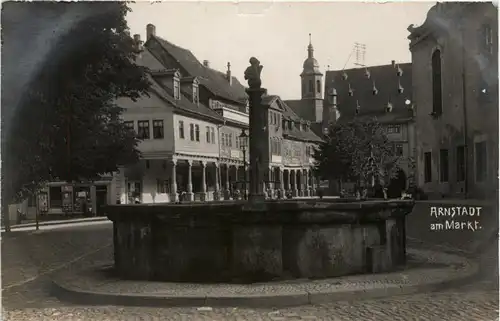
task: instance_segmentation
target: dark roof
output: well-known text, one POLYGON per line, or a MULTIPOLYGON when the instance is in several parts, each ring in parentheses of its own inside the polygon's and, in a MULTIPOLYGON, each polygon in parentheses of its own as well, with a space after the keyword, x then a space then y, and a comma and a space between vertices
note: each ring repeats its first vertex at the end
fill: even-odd
POLYGON ((303 106, 302 107, 303 101, 299 99, 300 100, 286 100, 284 101, 291 109, 297 116, 304 116, 300 114, 305 110, 303 106))
POLYGON ((161 78, 167 76, 172 73, 164 69, 163 65, 157 60, 147 48, 144 49, 136 61, 137 64, 146 67, 151 71, 167 71, 165 72, 158 72, 157 74, 162 76, 154 76, 150 73, 148 77, 151 83, 151 90, 161 98, 170 104, 175 108, 193 114, 211 118, 211 119, 223 121, 223 117, 208 107, 202 104, 197 105, 191 101, 191 97, 186 96, 181 90, 181 99, 177 100, 173 98, 173 90, 172 88, 173 84, 169 85, 172 82, 162 82, 161 78))
POLYGON ((198 60, 191 51, 173 44, 168 41, 157 36, 152 36, 170 55, 174 57, 177 61, 186 71, 189 75, 198 77, 200 84, 206 88, 215 95, 224 99, 237 103, 242 104, 246 102, 247 97, 244 86, 238 81, 236 77, 232 77, 232 84, 230 85, 226 78, 225 73, 206 67, 201 63, 198 60))
MULTIPOLYGON (((412 94, 412 72, 411 63, 401 63, 403 64, 375 66, 364 68, 359 68, 326 72, 325 87, 325 93, 327 97, 333 87, 337 93, 337 107, 342 117, 353 117, 356 113, 356 109, 359 104, 359 115, 367 114, 384 115, 392 115, 384 117, 410 117, 413 113, 411 109, 411 105, 405 105, 408 99, 411 104, 412 94), (392 105, 392 111, 388 113, 386 108, 389 101, 392 105), (399 77, 397 74, 397 67, 401 68, 403 74, 399 77), (372 94, 374 85, 378 91, 377 95, 372 94), (403 93, 398 92, 399 83, 403 89, 403 93), (353 96, 349 96, 349 87, 353 92, 353 96), (344 72, 347 76, 347 79, 343 79, 344 72), (367 70, 369 74, 369 79, 366 74, 367 70)), ((328 97, 325 102, 325 105, 330 105, 328 97)))
MULTIPOLYGON (((282 107, 282 113, 284 118, 296 122, 304 122, 311 123, 304 120, 297 115, 279 96, 275 95, 267 95, 262 97, 262 105, 270 106, 273 102, 278 101, 278 105, 282 107)), ((318 142, 322 142, 321 138, 316 135, 312 130, 306 131, 298 130, 294 125, 291 130, 283 127, 283 135, 285 138, 289 138, 303 141, 318 142)))

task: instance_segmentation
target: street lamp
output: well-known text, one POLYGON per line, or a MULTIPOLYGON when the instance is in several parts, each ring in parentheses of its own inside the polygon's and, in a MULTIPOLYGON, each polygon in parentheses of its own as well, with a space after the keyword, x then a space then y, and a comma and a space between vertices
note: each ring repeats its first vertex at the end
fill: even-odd
POLYGON ((245 200, 247 200, 247 170, 246 153, 248 146, 248 138, 249 138, 244 129, 242 129, 242 131, 239 137, 239 144, 243 154, 244 172, 244 181, 243 183, 244 193, 243 195, 245 200))

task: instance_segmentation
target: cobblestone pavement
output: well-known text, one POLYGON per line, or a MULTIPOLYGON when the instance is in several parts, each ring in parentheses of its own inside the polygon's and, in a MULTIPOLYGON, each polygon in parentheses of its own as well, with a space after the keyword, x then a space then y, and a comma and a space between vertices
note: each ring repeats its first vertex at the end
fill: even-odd
POLYGON ((96 251, 111 241, 111 229, 109 225, 76 228, 46 232, 35 235, 22 236, 14 240, 20 244, 12 245, 7 239, 2 241, 2 268, 4 285, 12 286, 2 292, 4 313, 3 320, 66 320, 115 320, 119 321, 136 320, 207 320, 261 321, 268 320, 319 320, 352 321, 357 320, 392 321, 421 320, 426 321, 439 321, 443 320, 458 321, 486 321, 498 319, 498 259, 497 245, 493 244, 483 252, 481 258, 482 273, 472 282, 438 292, 395 297, 383 299, 348 302, 333 302, 329 304, 297 307, 275 310, 269 309, 217 308, 148 308, 105 306, 77 306, 61 302, 50 296, 48 285, 51 279, 51 271, 60 268, 84 268, 111 255, 111 247, 96 251), (65 267, 66 262, 74 260, 72 267, 65 267), (16 265, 19 270, 28 272, 15 272, 16 265))

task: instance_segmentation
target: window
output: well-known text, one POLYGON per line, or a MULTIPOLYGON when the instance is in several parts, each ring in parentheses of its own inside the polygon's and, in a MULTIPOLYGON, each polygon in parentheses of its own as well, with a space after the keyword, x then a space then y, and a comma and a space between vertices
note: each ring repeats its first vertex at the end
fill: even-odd
POLYGON ((314 84, 313 80, 309 80, 309 92, 313 93, 314 91, 314 84))
POLYGON ((442 81, 441 74, 442 70, 441 61, 441 54, 440 50, 435 50, 432 56, 432 86, 433 108, 432 113, 435 115, 442 115, 442 81))
POLYGON ((200 130, 199 125, 195 125, 195 133, 196 141, 199 142, 200 140, 200 130))
POLYGON ((195 140, 194 131, 194 124, 190 124, 190 140, 193 141, 195 140))
POLYGON ((211 143, 210 137, 211 139, 210 132, 210 127, 208 126, 206 126, 206 141, 207 143, 211 143))
POLYGON ((477 182, 481 182, 485 181, 487 173, 487 151, 486 142, 482 141, 484 142, 481 142, 475 143, 475 172, 476 180, 477 182))
POLYGON ((456 152, 456 180, 457 182, 461 182, 465 180, 465 146, 458 146, 456 152))
POLYGON ((398 156, 403 156, 403 145, 401 144, 395 144, 394 149, 395 147, 395 155, 398 156))
POLYGON ((182 140, 183 139, 185 138, 184 129, 184 123, 183 121, 179 121, 179 136, 182 140))
POLYGON ((180 90, 179 81, 176 79, 174 79, 173 83, 174 99, 179 100, 180 98, 180 90))
POLYGON ((448 150, 446 149, 441 149, 440 152, 440 182, 448 182, 449 176, 449 165, 448 150))
POLYGON ((232 134, 229 134, 228 137, 228 144, 229 142, 228 146, 231 147, 232 147, 232 141, 233 143, 232 134))
POLYGON ((193 86, 193 102, 197 104, 199 103, 199 97, 198 86, 193 86))
POLYGON ((211 140, 214 145, 215 143, 215 131, 213 127, 210 128, 211 134, 211 140))
POLYGON ((431 152, 427 152, 425 153, 424 154, 424 182, 427 183, 432 181, 432 165, 431 152))
POLYGON ((143 121, 138 121, 138 138, 143 139, 149 139, 150 137, 150 130, 149 121, 147 120, 143 121))
POLYGON ((318 80, 316 82, 316 86, 317 88, 316 89, 318 94, 321 94, 321 82, 322 81, 318 80))
POLYGON ((390 134, 400 133, 401 131, 401 125, 389 125, 387 128, 387 133, 390 134))
POLYGON ((169 187, 168 189, 169 183, 168 185, 169 181, 167 180, 157 179, 157 193, 162 194, 169 193, 169 187))
POLYGON ((223 133, 222 132, 221 139, 221 144, 222 146, 226 146, 226 142, 225 135, 227 134, 223 133))
POLYGON ((493 54, 493 43, 494 39, 493 35, 493 31, 490 25, 484 25, 483 28, 483 44, 484 48, 489 54, 493 54))
POLYGON ((132 121, 125 121, 124 124, 127 129, 134 130, 134 122, 132 121))
POLYGON ((164 137, 164 127, 163 120, 153 120, 153 138, 156 139, 163 139, 164 137))

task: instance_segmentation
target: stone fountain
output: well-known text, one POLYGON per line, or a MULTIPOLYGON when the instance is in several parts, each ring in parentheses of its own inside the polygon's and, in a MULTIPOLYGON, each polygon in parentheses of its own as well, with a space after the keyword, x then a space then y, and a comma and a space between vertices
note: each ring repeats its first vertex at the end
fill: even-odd
POLYGON ((268 163, 268 146, 258 137, 267 137, 267 111, 261 105, 261 99, 266 90, 261 87, 260 75, 262 67, 257 59, 252 57, 245 74, 249 87, 247 91, 250 101, 250 193, 248 201, 166 204, 112 205, 105 208, 108 218, 113 221, 114 245, 114 263, 116 272, 121 278, 147 280, 183 282, 252 282, 296 278, 326 278, 351 274, 383 272, 390 271, 405 263, 406 257, 405 217, 413 210, 413 201, 381 201, 340 199, 304 200, 266 200, 264 192, 268 163))

